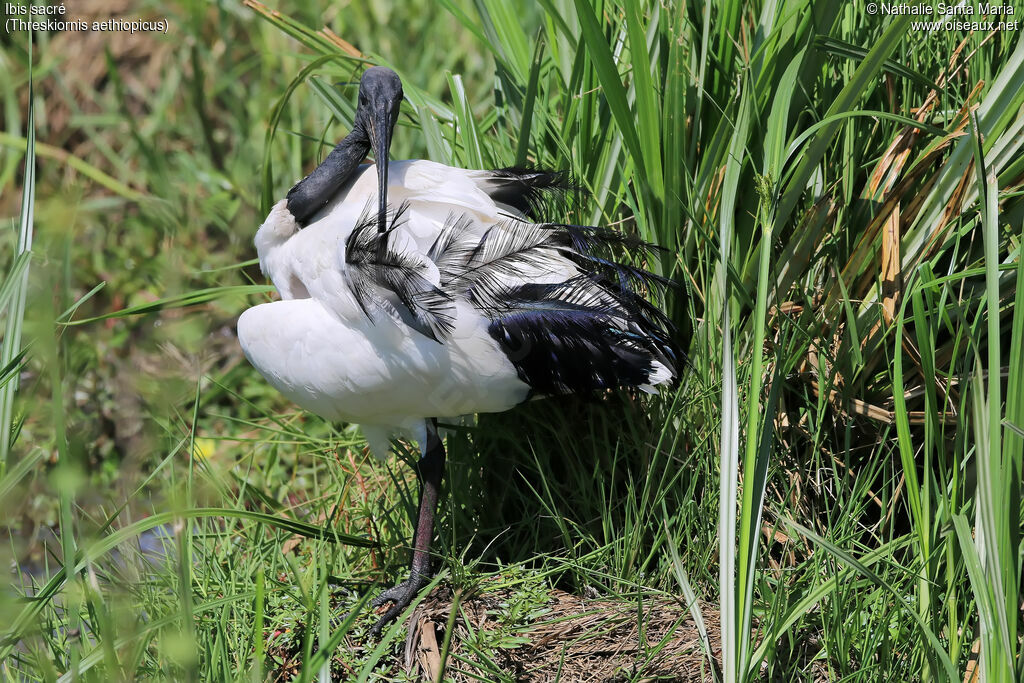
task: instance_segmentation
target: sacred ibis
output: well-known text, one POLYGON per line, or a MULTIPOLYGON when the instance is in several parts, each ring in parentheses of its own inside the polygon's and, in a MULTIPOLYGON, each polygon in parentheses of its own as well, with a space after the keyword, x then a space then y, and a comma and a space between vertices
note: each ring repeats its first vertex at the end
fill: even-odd
POLYGON ((261 268, 278 289, 282 300, 250 307, 238 320, 238 339, 248 359, 270 383, 296 404, 327 419, 360 424, 373 454, 384 457, 394 436, 412 437, 420 444, 422 456, 418 464, 421 496, 409 577, 373 600, 374 607, 392 603, 373 629, 375 635, 405 608, 429 579, 434 516, 445 462, 445 450, 436 419, 507 410, 532 397, 624 387, 652 388, 674 382, 681 356, 668 320, 644 295, 666 283, 664 279, 616 260, 623 249, 645 246, 613 230, 546 221, 539 216, 542 193, 562 187, 563 174, 525 169, 466 170, 423 160, 388 162, 389 145, 403 95, 400 78, 388 68, 372 67, 363 74, 353 129, 312 173, 298 183, 272 209, 254 237, 261 268), (372 148, 376 164, 361 163, 372 148))

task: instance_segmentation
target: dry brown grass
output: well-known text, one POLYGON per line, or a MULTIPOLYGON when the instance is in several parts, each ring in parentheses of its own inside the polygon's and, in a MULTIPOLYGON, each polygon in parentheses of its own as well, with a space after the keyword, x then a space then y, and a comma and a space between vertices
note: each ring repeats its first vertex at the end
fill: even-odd
MULTIPOLYGON (((638 619, 638 602, 624 599, 590 599, 558 590, 551 591, 544 615, 533 623, 516 628, 514 633, 525 641, 517 646, 487 648, 490 664, 480 663, 472 643, 481 640, 480 634, 509 628, 498 621, 502 603, 513 597, 508 588, 458 599, 447 659, 442 665, 443 647, 453 604, 453 590, 442 585, 426 597, 411 617, 404 647, 388 662, 391 674, 404 680, 433 681, 443 664, 445 680, 457 683, 495 679, 493 666, 502 670, 504 680, 536 682, 656 681, 703 682, 713 680, 688 606, 671 598, 644 596, 642 621, 638 619)), ((272 680, 292 681, 301 669, 301 653, 270 649, 268 653, 278 664, 272 680)), ((717 612, 702 603, 701 608, 716 660, 720 657, 720 636, 717 612)), ((335 670, 344 677, 346 666, 336 657, 335 670)), ((373 644, 351 641, 347 646, 372 648, 373 644)))

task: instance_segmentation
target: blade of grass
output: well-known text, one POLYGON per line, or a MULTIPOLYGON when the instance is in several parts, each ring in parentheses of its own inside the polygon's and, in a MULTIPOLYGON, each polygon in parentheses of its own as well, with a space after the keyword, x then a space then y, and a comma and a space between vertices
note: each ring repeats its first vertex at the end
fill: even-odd
MULTIPOLYGON (((147 642, 162 631, 178 621, 179 615, 176 614, 141 625, 140 630, 115 640, 112 644, 113 650, 123 652, 131 643, 147 642)), ((56 683, 71 683, 103 661, 104 657, 103 648, 97 648, 81 659, 77 668, 69 670, 56 679, 56 683)), ((235 602, 245 602, 254 599, 254 593, 247 592, 235 595, 230 595, 199 604, 195 606, 195 614, 200 614, 220 608, 235 602)))
POLYGON ((713 675, 713 680, 717 683, 720 679, 708 633, 698 599, 685 570, 677 548, 677 544, 669 529, 667 508, 663 499, 662 504, 663 522, 668 541, 668 546, 673 569, 675 576, 699 635, 702 648, 713 675))
POLYGON ((632 121, 638 134, 638 144, 641 154, 635 161, 645 167, 644 175, 647 180, 650 191, 659 200, 664 200, 665 191, 662 164, 662 147, 660 135, 661 103, 650 73, 651 60, 647 45, 646 33, 641 18, 640 0, 625 0, 624 4, 626 24, 632 63, 633 89, 635 96, 635 116, 632 121))
MULTIPOLYGON (((171 524, 182 518, 196 519, 203 518, 235 518, 249 520, 301 536, 361 547, 376 547, 373 542, 363 538, 341 533, 326 527, 320 527, 298 521, 247 510, 226 508, 195 508, 155 514, 117 530, 92 544, 83 547, 77 562, 72 569, 72 574, 82 570, 87 564, 92 563, 118 546, 146 531, 171 524)), ((52 598, 67 583, 65 568, 62 568, 41 588, 34 595, 26 608, 11 621, 9 626, 0 631, 0 661, 8 656, 12 649, 52 598)))
POLYGON ((171 296, 142 304, 132 306, 105 314, 61 323, 68 326, 83 325, 109 319, 116 319, 157 312, 162 310, 181 308, 211 302, 226 296, 246 296, 252 294, 272 294, 277 290, 271 285, 236 285, 230 286, 208 288, 171 296))
POLYGON ((722 430, 720 452, 721 463, 719 517, 718 527, 719 541, 719 567, 722 658, 723 675, 725 683, 735 683, 739 680, 738 645, 740 622, 738 611, 735 569, 736 565, 736 544, 737 490, 739 486, 739 414, 737 386, 731 340, 729 306, 726 301, 722 319, 723 345, 722 430))
MULTIPOLYGON (((637 162, 637 169, 647 169, 644 165, 644 151, 639 139, 633 114, 630 110, 626 91, 618 71, 615 60, 594 8, 587 0, 575 0, 575 6, 580 22, 580 30, 587 49, 587 55, 596 72, 607 103, 630 156, 637 162)), ((655 191, 662 179, 647 178, 645 171, 641 171, 639 180, 643 184, 651 184, 655 191)))
MULTIPOLYGON (((877 43, 867 54, 854 73, 853 77, 843 88, 826 113, 825 119, 850 109, 863 95, 886 61, 907 33, 910 24, 911 16, 898 16, 887 28, 877 43)), ((786 225, 814 170, 827 150, 839 125, 837 121, 832 121, 816 134, 814 138, 809 144, 779 201, 777 212, 777 225, 786 225)))
MULTIPOLYGON (((150 199, 145 190, 140 191, 134 189, 92 165, 60 148, 35 141, 34 132, 31 136, 32 158, 47 158, 68 166, 79 172, 85 177, 121 197, 130 201, 144 201, 150 199)), ((16 136, 0 131, 0 144, 16 151, 28 151, 29 139, 16 136)))
POLYGON ((463 143, 463 161, 469 168, 478 169, 484 168, 484 163, 480 138, 471 106, 467 98, 461 76, 449 73, 445 74, 448 79, 449 89, 455 105, 454 110, 458 128, 457 132, 463 143))
MULTIPOLYGON (((29 69, 29 104, 27 122, 26 149, 20 221, 16 249, 17 260, 13 272, 5 276, 4 295, 13 305, 6 305, 6 328, 0 352, 0 367, 9 366, 21 350, 21 339, 28 285, 29 266, 34 230, 36 145, 35 138, 35 123, 32 68, 29 69)), ((18 389, 18 378, 0 386, 0 478, 6 473, 12 444, 12 425, 15 395, 18 389)), ((30 65, 32 52, 30 40, 29 49, 30 65)))
POLYGON ((515 156, 515 166, 523 167, 526 163, 529 150, 531 131, 534 114, 534 108, 537 97, 538 86, 541 68, 544 60, 544 34, 539 34, 535 43, 523 107, 522 120, 515 156))
POLYGON ((904 599, 900 592, 892 586, 884 581, 864 564, 842 549, 809 529, 790 519, 784 519, 785 524, 801 535, 809 539, 878 587, 889 593, 904 612, 913 618, 920 632, 927 639, 928 643, 943 667, 943 672, 950 683, 957 683, 959 678, 949 657, 935 633, 930 630, 921 617, 904 599))
POLYGON ((980 360, 974 383, 975 429, 977 436, 976 454, 978 474, 976 507, 978 544, 986 583, 979 585, 972 579, 979 604, 986 597, 993 605, 992 623, 982 625, 982 660, 987 680, 1010 681, 1014 675, 1014 645, 1016 641, 1017 619, 1010 616, 1018 613, 1017 592, 1019 577, 1016 571, 1017 548, 1011 545, 1011 528, 1020 526, 1020 515, 1010 517, 1008 513, 1019 509, 1019 500, 1011 501, 1007 495, 1011 490, 1007 476, 1009 468, 1002 462, 1001 376, 1002 370, 999 272, 998 187, 995 175, 987 170, 978 121, 977 111, 971 111, 970 120, 981 213, 981 231, 984 251, 987 358, 984 365, 987 382, 983 381, 980 360), (980 401, 981 388, 987 384, 985 399, 980 401))

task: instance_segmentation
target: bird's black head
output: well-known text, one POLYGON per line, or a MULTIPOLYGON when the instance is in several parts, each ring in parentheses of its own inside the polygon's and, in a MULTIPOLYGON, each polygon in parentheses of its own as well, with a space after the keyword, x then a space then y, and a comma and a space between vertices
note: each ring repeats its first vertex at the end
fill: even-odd
POLYGON ((388 170, 388 157, 392 134, 398 119, 403 93, 401 80, 395 72, 385 67, 375 66, 366 70, 361 78, 356 113, 356 124, 361 127, 368 137, 376 162, 378 178, 378 192, 379 202, 378 231, 385 231, 387 200, 388 170))

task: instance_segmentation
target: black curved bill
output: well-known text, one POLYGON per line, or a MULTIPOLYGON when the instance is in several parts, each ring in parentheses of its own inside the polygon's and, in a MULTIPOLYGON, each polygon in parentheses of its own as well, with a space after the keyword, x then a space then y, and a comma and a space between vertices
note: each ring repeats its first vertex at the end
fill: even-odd
POLYGON ((371 148, 374 155, 378 179, 378 233, 386 232, 387 195, 388 181, 389 151, 392 133, 389 119, 390 101, 382 106, 377 106, 371 114, 369 135, 371 148))

